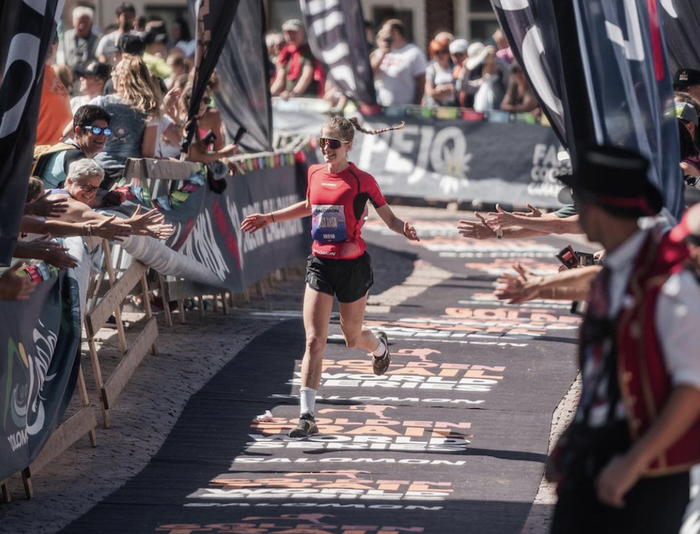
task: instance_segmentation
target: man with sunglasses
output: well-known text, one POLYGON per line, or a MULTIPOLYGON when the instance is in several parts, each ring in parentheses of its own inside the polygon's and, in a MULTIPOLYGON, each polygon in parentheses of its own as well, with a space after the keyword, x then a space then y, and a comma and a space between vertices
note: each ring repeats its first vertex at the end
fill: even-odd
POLYGON ((97 154, 103 150, 107 139, 111 134, 109 127, 111 116, 107 110, 102 107, 93 105, 86 105, 79 108, 76 112, 73 119, 73 128, 74 138, 53 146, 38 158, 33 173, 41 178, 46 189, 53 189, 62 187, 69 167, 72 162, 85 158, 91 159, 97 154))

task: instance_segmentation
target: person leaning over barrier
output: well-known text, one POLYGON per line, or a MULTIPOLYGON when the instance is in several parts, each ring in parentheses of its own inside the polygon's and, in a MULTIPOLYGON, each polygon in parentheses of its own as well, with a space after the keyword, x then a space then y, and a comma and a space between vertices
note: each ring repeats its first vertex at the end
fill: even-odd
MULTIPOLYGON (((83 159, 71 163, 64 188, 50 190, 48 200, 63 198, 67 201, 66 212, 60 216, 61 220, 72 222, 79 222, 94 221, 98 223, 111 218, 93 210, 89 205, 94 198, 104 177, 104 172, 101 166, 91 159, 83 159)), ((172 224, 163 224, 164 216, 155 209, 141 214, 140 205, 131 217, 118 221, 128 225, 133 235, 146 236, 165 240, 172 234, 172 224)))
POLYGON ((696 275, 685 268, 688 250, 657 228, 639 229, 639 218, 657 215, 664 205, 659 191, 647 180, 648 161, 637 153, 618 147, 585 147, 579 151, 579 175, 573 191, 582 226, 589 240, 602 243, 606 251, 604 267, 592 282, 588 309, 581 330, 580 355, 582 390, 575 416, 552 453, 547 476, 558 484, 558 499, 552 524, 552 534, 633 534, 678 534, 689 497, 689 469, 700 460, 700 361, 697 350, 700 345, 700 287, 696 275))
POLYGON ((355 129, 373 135, 398 128, 370 131, 362 129, 356 119, 332 118, 324 123, 319 140, 325 163, 311 166, 308 171, 307 200, 280 210, 265 214, 251 214, 243 221, 241 228, 247 232, 255 232, 273 223, 312 216, 312 253, 308 258, 303 312, 306 335, 306 347, 303 358, 300 397, 300 417, 297 427, 290 431, 289 437, 300 438, 319 433, 314 416, 315 397, 321 380, 323 358, 334 297, 338 298, 342 333, 348 347, 363 349, 372 353, 373 373, 383 376, 391 362, 386 333, 380 332, 376 336, 363 325, 368 293, 374 281, 371 263, 361 232, 367 200, 371 201, 387 227, 410 240, 418 240, 415 228, 396 217, 384 198, 373 176, 359 169, 347 159, 353 143, 355 129))

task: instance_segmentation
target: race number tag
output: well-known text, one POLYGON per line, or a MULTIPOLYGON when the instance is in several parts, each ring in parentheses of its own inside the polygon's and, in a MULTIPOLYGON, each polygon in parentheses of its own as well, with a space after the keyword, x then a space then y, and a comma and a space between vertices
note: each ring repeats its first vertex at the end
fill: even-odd
POLYGON ((344 206, 332 205, 314 205, 312 208, 312 236, 315 241, 321 243, 328 243, 339 242, 347 240, 347 235, 346 218, 344 212, 344 206))

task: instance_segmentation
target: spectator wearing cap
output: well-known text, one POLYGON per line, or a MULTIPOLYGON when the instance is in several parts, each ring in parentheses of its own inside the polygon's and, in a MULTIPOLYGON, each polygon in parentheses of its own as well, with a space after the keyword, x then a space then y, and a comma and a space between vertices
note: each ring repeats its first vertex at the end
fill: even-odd
POLYGON ((39 158, 32 172, 41 178, 47 190, 62 187, 70 164, 74 161, 85 158, 93 158, 103 150, 111 132, 110 127, 111 115, 106 109, 95 105, 84 105, 77 109, 73 118, 72 127, 73 138, 57 144, 39 158))
POLYGON ((509 87, 503 100, 499 108, 504 111, 515 112, 530 112, 536 109, 539 105, 537 100, 527 81, 521 67, 515 62, 511 65, 509 87))
POLYGON ((70 104, 73 115, 82 106, 86 105, 91 100, 96 97, 103 94, 106 82, 110 79, 110 66, 97 60, 93 60, 85 66, 78 67, 76 71, 80 81, 79 90, 82 95, 71 98, 70 104))
POLYGON ((283 24, 282 29, 286 44, 279 53, 277 60, 276 74, 271 86, 271 94, 287 99, 299 96, 318 96, 319 92, 323 87, 324 79, 319 65, 312 54, 309 46, 306 41, 306 31, 301 21, 297 19, 290 19, 283 24))
POLYGON ((700 360, 696 349, 700 344, 700 289, 697 279, 683 267, 688 254, 686 246, 674 242, 655 228, 640 230, 638 219, 658 213, 664 204, 660 192, 647 180, 648 161, 638 154, 618 147, 580 148, 578 170, 570 179, 582 226, 589 240, 602 243, 606 251, 604 266, 591 284, 588 310, 581 327, 580 350, 582 389, 574 419, 551 454, 547 476, 558 483, 558 497, 551 529, 552 534, 573 534, 598 532, 647 534, 678 533, 689 498, 689 469, 700 460, 700 360))
POLYGON ((397 19, 389 19, 378 32, 376 40, 378 47, 370 56, 370 61, 375 77, 375 85, 378 103, 383 106, 420 105, 424 96, 426 73, 426 59, 421 49, 408 41, 407 30, 403 22, 397 19))
POLYGON ((456 81, 459 77, 464 67, 463 63, 468 58, 468 50, 469 44, 467 39, 456 39, 449 44, 449 50, 454 67, 453 72, 453 77, 456 81))
POLYGON ((72 13, 72 18, 73 28, 66 31, 64 34, 59 53, 62 54, 64 64, 68 66, 74 73, 78 74, 78 70, 83 69, 94 59, 99 40, 99 36, 92 31, 93 28, 94 10, 88 7, 80 6, 74 9, 72 13))
POLYGON ((502 62, 496 58, 496 50, 491 46, 486 46, 482 43, 476 42, 469 45, 468 56, 464 64, 465 68, 462 73, 462 80, 458 88, 464 95, 461 99, 468 107, 472 107, 477 111, 498 110, 505 95, 505 90, 503 80, 502 62))
POLYGON ((455 87, 455 80, 453 76, 453 65, 451 64, 450 57, 449 45, 447 41, 439 41, 435 39, 429 43, 429 53, 432 60, 426 69, 425 94, 425 104, 430 107, 439 106, 456 106, 458 102, 455 87))
POLYGON ((149 69, 149 71, 159 79, 164 80, 171 76, 173 70, 168 64, 165 58, 167 57, 167 48, 168 38, 164 23, 149 23, 150 26, 144 37, 145 49, 142 57, 149 69))
POLYGON ((54 71, 51 65, 56 55, 58 44, 58 35, 49 48, 44 69, 44 73, 35 145, 53 145, 59 142, 63 136, 64 130, 70 122, 72 118, 69 92, 54 71))
POLYGON ((688 69, 680 69, 676 71, 674 78, 673 85, 674 90, 686 92, 692 96, 696 101, 700 101, 700 70, 688 69))
POLYGON ((95 53, 100 62, 109 64, 113 67, 118 62, 117 53, 117 44, 121 35, 130 33, 133 30, 136 13, 135 7, 130 3, 124 2, 119 5, 115 11, 118 28, 114 31, 103 36, 98 45, 95 53))

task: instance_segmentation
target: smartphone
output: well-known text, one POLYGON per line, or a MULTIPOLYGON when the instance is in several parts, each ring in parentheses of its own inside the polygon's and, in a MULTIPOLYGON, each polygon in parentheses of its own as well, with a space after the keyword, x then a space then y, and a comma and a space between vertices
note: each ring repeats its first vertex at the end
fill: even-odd
POLYGON ((586 266, 593 265, 596 263, 594 258, 594 254, 576 251, 574 251, 579 261, 579 266, 586 266))
POLYGON ((567 269, 571 269, 575 268, 579 266, 579 260, 571 244, 560 251, 556 256, 559 260, 567 269))
POLYGON ((234 137, 233 142, 234 144, 238 144, 240 140, 245 133, 247 133, 247 129, 242 126, 240 126, 237 131, 234 137))

